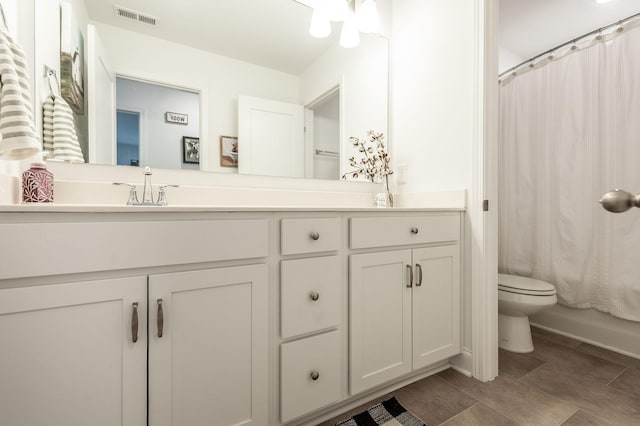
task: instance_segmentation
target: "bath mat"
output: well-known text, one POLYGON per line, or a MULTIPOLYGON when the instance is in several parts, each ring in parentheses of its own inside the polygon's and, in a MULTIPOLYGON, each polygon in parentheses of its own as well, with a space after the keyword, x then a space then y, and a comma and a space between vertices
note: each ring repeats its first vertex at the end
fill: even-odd
POLYGON ((426 426, 426 424, 409 412, 394 397, 373 406, 367 410, 354 416, 349 419, 337 423, 336 426, 375 426, 379 425, 386 426, 426 426))

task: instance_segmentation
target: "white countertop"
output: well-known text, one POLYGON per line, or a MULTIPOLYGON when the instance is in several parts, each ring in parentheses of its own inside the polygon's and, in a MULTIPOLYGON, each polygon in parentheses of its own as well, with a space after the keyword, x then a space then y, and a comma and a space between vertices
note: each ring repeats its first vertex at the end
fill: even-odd
POLYGON ((386 213, 399 212, 427 212, 450 211, 463 211, 466 209, 459 207, 417 207, 407 208, 401 207, 395 208, 351 207, 309 206, 190 206, 186 205, 165 207, 161 206, 93 205, 74 205, 51 203, 33 203, 35 204, 0 205, 0 213, 152 213, 207 212, 334 212, 382 212, 386 213))

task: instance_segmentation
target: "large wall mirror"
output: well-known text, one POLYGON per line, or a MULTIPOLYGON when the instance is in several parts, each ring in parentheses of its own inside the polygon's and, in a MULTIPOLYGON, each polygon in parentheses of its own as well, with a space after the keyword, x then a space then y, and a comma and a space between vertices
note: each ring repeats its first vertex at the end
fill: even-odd
MULTIPOLYGON (((321 39, 310 36, 313 0, 187 0, 176 2, 165 0, 119 0, 114 3, 102 0, 35 0, 36 126, 42 131, 42 103, 55 91, 66 99, 74 111, 78 139, 86 163, 198 170, 215 172, 326 179, 338 179, 349 170, 348 159, 354 153, 348 137, 365 137, 368 129, 388 133, 388 29, 391 7, 389 0, 377 0, 383 28, 378 34, 361 33, 358 47, 342 48, 339 42, 343 22, 332 22, 332 34, 321 39)), ((361 0, 350 0, 350 7, 357 8, 361 0)))

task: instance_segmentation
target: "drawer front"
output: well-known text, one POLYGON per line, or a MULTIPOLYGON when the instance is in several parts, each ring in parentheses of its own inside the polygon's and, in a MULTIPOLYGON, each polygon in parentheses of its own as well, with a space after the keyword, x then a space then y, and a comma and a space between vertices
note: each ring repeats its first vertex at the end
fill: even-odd
POLYGON ((395 217, 380 217, 352 218, 350 222, 350 247, 354 249, 415 244, 420 244, 451 241, 457 241, 460 237, 460 214, 395 217))
POLYGON ((281 262, 281 334, 283 339, 311 332, 338 326, 340 322, 342 305, 340 271, 340 262, 337 256, 285 261, 281 262))
POLYGON ((334 251, 338 249, 340 245, 340 218, 310 218, 308 219, 283 219, 281 222, 281 251, 283 255, 287 255, 329 251, 334 251))
POLYGON ((11 243, 0 249, 0 256, 6 264, 0 269, 0 279, 135 268, 264 257, 268 255, 268 219, 248 219, 226 220, 156 221, 84 222, 0 224, 0 235, 11 243))
POLYGON ((339 400, 341 396, 342 352, 341 334, 337 331, 329 333, 281 345, 281 419, 283 423, 304 415, 339 400))

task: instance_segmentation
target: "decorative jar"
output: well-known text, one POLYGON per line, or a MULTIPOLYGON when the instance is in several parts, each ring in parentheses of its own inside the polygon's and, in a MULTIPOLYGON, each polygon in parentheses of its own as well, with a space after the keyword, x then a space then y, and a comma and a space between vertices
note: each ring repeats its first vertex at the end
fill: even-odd
POLYGON ((54 181, 53 174, 45 168, 47 166, 43 163, 32 163, 30 169, 26 170, 22 175, 22 203, 44 203, 53 202, 53 185, 54 181))

